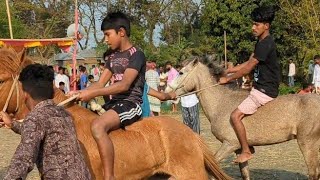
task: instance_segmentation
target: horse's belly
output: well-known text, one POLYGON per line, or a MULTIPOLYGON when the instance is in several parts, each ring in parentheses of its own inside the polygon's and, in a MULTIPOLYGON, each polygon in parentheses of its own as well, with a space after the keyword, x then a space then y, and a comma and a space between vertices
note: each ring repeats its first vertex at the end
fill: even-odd
POLYGON ((113 142, 114 146, 115 154, 115 174, 128 174, 126 175, 135 174, 149 174, 152 169, 157 166, 165 162, 165 156, 164 151, 161 150, 163 146, 159 137, 156 132, 145 134, 149 137, 145 138, 142 134, 144 132, 126 131, 119 130, 116 132, 111 134, 111 138, 113 142))

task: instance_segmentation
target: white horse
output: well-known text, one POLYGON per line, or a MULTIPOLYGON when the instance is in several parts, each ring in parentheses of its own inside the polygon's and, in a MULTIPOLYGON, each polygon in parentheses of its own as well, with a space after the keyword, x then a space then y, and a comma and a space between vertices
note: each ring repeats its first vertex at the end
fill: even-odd
MULTIPOLYGON (((320 143, 320 96, 313 94, 308 95, 293 95, 281 96, 270 102, 264 106, 259 108, 257 112, 250 116, 246 116, 243 120, 246 129, 249 146, 262 146, 280 143, 294 139, 297 139, 298 144, 303 155, 308 168, 309 179, 318 180, 320 176, 319 169, 319 159, 318 159, 320 143)), ((196 91, 205 114, 211 124, 211 130, 213 134, 218 140, 222 142, 222 145, 215 155, 216 159, 220 161, 225 158, 230 154, 241 148, 235 133, 230 122, 230 117, 231 113, 248 95, 248 91, 238 90, 234 90, 227 87, 217 84, 217 80, 223 73, 223 69, 216 66, 211 63, 211 70, 197 59, 188 64, 186 67, 181 70, 180 75, 176 81, 175 87, 177 95, 181 95, 192 91, 196 91)), ((247 162, 240 164, 243 179, 249 179, 248 163, 247 162)))

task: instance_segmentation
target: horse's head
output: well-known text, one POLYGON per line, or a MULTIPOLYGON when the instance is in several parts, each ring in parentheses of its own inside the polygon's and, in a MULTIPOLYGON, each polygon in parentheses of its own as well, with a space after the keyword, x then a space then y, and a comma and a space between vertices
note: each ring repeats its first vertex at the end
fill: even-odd
MULTIPOLYGON (((22 51, 18 53, 14 49, 6 47, 2 47, 0 50, 0 106, 1 110, 2 110, 4 106, 9 95, 9 92, 13 84, 13 78, 17 77, 19 74, 22 68, 23 68, 27 65, 32 63, 33 62, 25 57, 25 53, 26 52, 22 51)), ((20 107, 18 107, 24 104, 21 100, 22 91, 21 90, 21 86, 18 82, 17 84, 14 88, 13 94, 10 98, 7 110, 8 113, 16 113, 20 107)))
POLYGON ((198 90, 200 89, 200 85, 205 86, 216 84, 221 76, 224 75, 224 69, 220 67, 213 62, 209 62, 206 58, 196 57, 183 68, 180 70, 179 75, 171 85, 171 86, 175 91, 177 95, 181 95, 194 90, 198 90))

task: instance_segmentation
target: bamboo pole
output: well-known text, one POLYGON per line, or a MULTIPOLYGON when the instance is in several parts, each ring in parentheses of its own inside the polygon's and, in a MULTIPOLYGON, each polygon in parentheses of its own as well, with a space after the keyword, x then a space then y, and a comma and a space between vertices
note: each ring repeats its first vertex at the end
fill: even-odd
POLYGON ((8 19, 9 27, 10 38, 13 39, 13 34, 12 30, 11 17, 10 13, 9 0, 6 0, 6 6, 8 19))
POLYGON ((225 62, 225 67, 227 70, 227 44, 226 35, 226 31, 224 31, 224 56, 225 60, 224 58, 225 62))
MULTIPOLYGON (((73 75, 73 79, 76 79, 76 66, 77 62, 76 58, 77 52, 77 46, 78 38, 77 40, 78 34, 78 2, 79 1, 75 0, 75 29, 74 42, 74 46, 72 60, 73 64, 72 66, 73 72, 72 77, 73 75)), ((76 89, 76 81, 74 81, 73 88, 71 91, 75 91, 76 89)))

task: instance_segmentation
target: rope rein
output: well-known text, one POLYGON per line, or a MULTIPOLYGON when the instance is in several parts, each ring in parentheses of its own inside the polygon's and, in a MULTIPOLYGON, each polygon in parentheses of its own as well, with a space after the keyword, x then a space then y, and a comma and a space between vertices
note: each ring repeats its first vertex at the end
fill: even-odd
MULTIPOLYGON (((59 106, 63 106, 72 101, 79 97, 79 94, 77 94, 73 95, 72 97, 70 97, 67 99, 63 101, 56 105, 59 106)), ((23 119, 19 119, 21 120, 15 120, 21 123, 25 120, 23 119)))
MULTIPOLYGON (((4 106, 2 110, 4 112, 6 112, 7 108, 8 108, 9 102, 12 96, 14 89, 14 88, 18 86, 18 82, 17 84, 19 76, 13 77, 12 75, 13 81, 13 83, 10 89, 9 94, 7 98, 4 106)), ((19 95, 18 90, 19 89, 15 89, 17 90, 17 96, 19 95)), ((17 110, 18 108, 18 103, 16 109, 17 110)), ((17 103, 19 102, 17 99, 17 103)), ((19 97, 16 98, 19 99, 19 97)))
POLYGON ((215 87, 219 85, 218 83, 211 85, 200 89, 195 91, 194 91, 184 94, 177 96, 177 98, 178 98, 190 95, 197 93, 210 88, 213 87, 215 87))

